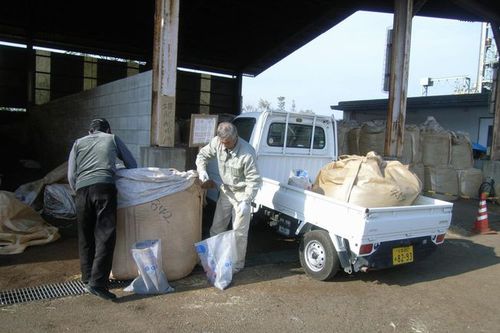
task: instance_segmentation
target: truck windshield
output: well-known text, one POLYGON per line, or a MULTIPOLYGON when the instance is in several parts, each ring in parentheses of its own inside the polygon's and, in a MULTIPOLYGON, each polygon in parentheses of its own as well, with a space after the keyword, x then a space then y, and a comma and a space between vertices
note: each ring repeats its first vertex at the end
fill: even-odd
POLYGON ((249 118, 241 117, 233 120, 233 124, 236 126, 238 133, 239 137, 243 138, 245 141, 249 142, 252 133, 256 122, 256 118, 249 118))

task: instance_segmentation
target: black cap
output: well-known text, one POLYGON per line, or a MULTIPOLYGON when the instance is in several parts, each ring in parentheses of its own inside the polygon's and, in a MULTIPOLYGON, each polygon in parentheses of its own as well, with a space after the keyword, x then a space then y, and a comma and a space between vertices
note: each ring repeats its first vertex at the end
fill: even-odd
POLYGON ((91 121, 90 128, 90 132, 99 131, 104 132, 108 132, 106 131, 110 130, 110 126, 108 122, 105 118, 96 118, 91 121))

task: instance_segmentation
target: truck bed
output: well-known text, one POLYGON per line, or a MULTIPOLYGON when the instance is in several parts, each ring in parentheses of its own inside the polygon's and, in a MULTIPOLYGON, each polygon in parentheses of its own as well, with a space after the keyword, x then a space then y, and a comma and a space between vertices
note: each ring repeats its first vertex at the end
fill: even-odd
POLYGON ((296 187, 283 184, 268 178, 263 178, 263 185, 255 200, 257 207, 261 205, 275 210, 304 222, 313 224, 328 231, 332 236, 336 235, 348 240, 353 252, 359 255, 359 249, 362 244, 382 242, 433 235, 445 234, 450 225, 453 205, 447 202, 423 196, 419 197, 414 205, 393 207, 367 208, 336 200, 323 195, 296 187))

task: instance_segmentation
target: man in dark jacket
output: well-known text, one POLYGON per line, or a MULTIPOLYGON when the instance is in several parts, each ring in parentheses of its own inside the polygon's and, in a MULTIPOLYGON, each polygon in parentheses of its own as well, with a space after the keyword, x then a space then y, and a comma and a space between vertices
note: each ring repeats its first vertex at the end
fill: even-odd
POLYGON ((114 177, 116 169, 116 158, 121 159, 127 168, 136 168, 137 164, 134 158, 123 142, 116 135, 112 134, 109 124, 105 118, 93 119, 89 131, 89 135, 76 140, 71 150, 68 162, 68 176, 69 184, 76 193, 76 202, 79 242, 79 251, 82 280, 87 291, 106 300, 116 299, 116 295, 108 290, 109 275, 111 270, 116 237, 116 223, 117 193, 114 177))

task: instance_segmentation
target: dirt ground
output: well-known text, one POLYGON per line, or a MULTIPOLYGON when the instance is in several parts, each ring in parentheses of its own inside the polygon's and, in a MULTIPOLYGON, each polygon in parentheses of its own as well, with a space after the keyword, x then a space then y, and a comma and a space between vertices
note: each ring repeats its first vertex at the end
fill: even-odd
MULTIPOLYGON (((470 231, 477 213, 478 202, 474 200, 455 201, 452 226, 445 242, 433 255, 424 261, 387 270, 349 275, 340 272, 332 281, 322 282, 310 279, 304 273, 299 263, 296 242, 279 236, 267 228, 252 228, 250 234, 247 267, 235 276, 232 285, 222 292, 208 284, 202 271, 198 268, 188 277, 170 283, 175 289, 174 293, 155 296, 141 296, 114 289, 119 297, 116 303, 103 301, 90 294, 0 307, 0 321, 4 332, 61 332, 66 331, 87 332, 91 331, 120 332, 268 332, 272 331, 313 332, 498 332, 500 325, 500 278, 500 235, 472 235, 470 231)), ((79 278, 76 233, 73 221, 53 220, 49 222, 59 227, 62 235, 61 239, 51 244, 28 248, 23 254, 0 257, 0 291, 64 281, 79 278)), ((488 207, 490 228, 500 231, 500 207, 491 203, 488 207)))

